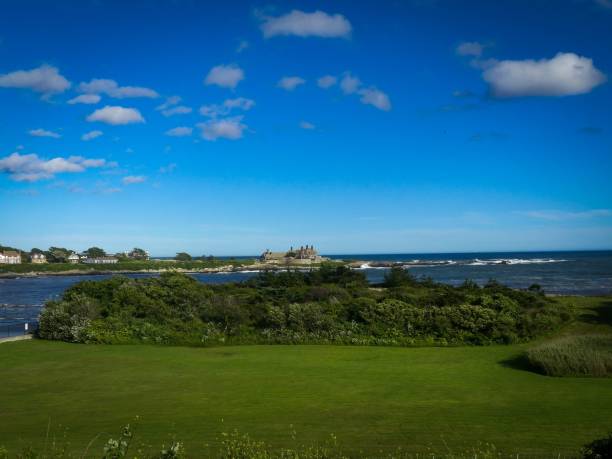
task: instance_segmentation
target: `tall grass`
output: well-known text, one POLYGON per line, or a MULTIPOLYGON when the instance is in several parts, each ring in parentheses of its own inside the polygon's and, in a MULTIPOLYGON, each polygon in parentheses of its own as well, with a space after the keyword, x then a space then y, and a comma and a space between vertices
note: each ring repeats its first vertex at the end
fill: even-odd
POLYGON ((529 350, 527 356, 531 364, 546 375, 553 376, 590 376, 601 377, 612 376, 612 335, 579 335, 559 338, 542 344, 529 350))
MULTIPOLYGON (((400 448, 387 452, 380 451, 376 456, 359 455, 349 455, 342 450, 333 434, 324 442, 304 445, 299 443, 295 436, 297 432, 292 432, 293 448, 275 448, 238 431, 221 433, 218 446, 213 447, 207 444, 198 451, 185 451, 182 443, 173 439, 168 446, 162 445, 161 449, 145 444, 137 439, 130 425, 126 425, 121 431, 118 437, 108 439, 102 449, 90 447, 102 434, 98 435, 92 439, 82 452, 72 453, 68 451, 69 443, 62 444, 54 442, 42 451, 27 446, 14 455, 0 445, 0 459, 75 459, 94 458, 107 459, 176 459, 199 458, 222 459, 348 459, 354 457, 364 458, 409 459, 516 459, 523 457, 517 453, 502 453, 492 444, 482 443, 464 450, 453 451, 446 444, 440 451, 429 447, 418 453, 410 453, 400 448)), ((551 453, 551 457, 561 458, 563 456, 551 453)))

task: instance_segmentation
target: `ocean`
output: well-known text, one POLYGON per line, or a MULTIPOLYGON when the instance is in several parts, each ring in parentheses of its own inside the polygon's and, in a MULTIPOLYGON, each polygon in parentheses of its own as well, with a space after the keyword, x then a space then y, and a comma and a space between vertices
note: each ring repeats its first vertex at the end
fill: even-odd
MULTIPOLYGON (((483 284, 492 279, 514 288, 526 288, 535 283, 539 284, 547 294, 574 295, 612 295, 612 251, 583 251, 579 252, 520 252, 474 253, 406 254, 358 254, 328 255, 331 259, 358 260, 365 262, 359 268, 372 283, 382 282, 387 268, 376 267, 376 263, 387 262, 399 263, 417 277, 429 277, 436 281, 457 285, 468 279, 483 284)), ((88 275, 84 276, 46 276, 31 278, 0 279, 0 337, 17 330, 22 332, 24 320, 34 322, 45 301, 59 297, 65 289, 77 282, 88 279, 100 280, 110 277, 109 275, 88 275)), ((199 281, 212 284, 243 281, 257 275, 256 271, 239 273, 191 274, 199 281)), ((156 274, 136 274, 129 277, 151 276, 156 274)))

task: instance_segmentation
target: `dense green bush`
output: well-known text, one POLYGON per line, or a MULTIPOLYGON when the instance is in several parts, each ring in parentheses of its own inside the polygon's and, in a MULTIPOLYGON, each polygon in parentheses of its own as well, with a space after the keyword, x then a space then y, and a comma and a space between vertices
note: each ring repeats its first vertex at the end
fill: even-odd
POLYGON ((612 431, 604 438, 598 439, 584 446, 582 451, 582 455, 583 459, 608 459, 612 458, 612 431))
POLYGON ((76 342, 113 343, 147 342, 165 344, 210 345, 228 343, 327 343, 381 345, 513 343, 552 331, 573 317, 570 308, 536 293, 513 290, 495 283, 480 287, 470 282, 456 288, 395 273, 388 288, 371 287, 362 273, 336 265, 323 265, 320 269, 307 272, 265 272, 247 282, 221 285, 203 284, 184 274, 166 272, 157 278, 132 279, 118 276, 102 281, 84 281, 68 289, 60 300, 48 302, 41 315, 39 335, 43 338, 76 342))
POLYGON ((544 343, 528 351, 527 356, 531 364, 540 371, 549 376, 594 376, 603 377, 612 375, 612 336, 606 335, 584 335, 580 336, 570 336, 561 338, 544 343))

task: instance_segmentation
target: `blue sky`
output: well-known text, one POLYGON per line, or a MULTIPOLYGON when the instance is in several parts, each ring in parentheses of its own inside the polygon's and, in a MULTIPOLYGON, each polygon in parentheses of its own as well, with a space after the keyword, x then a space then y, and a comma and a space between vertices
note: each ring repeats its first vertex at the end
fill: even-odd
POLYGON ((612 248, 612 88, 612 2, 606 0, 528 1, 285 2, 273 3, 231 2, 208 4, 196 1, 120 2, 116 1, 50 2, 5 0, 0 18, 0 244, 26 248, 58 245, 80 250, 96 244, 112 252, 140 245, 156 255, 171 255, 182 249, 194 254, 239 255, 309 243, 328 253, 430 252, 612 248))

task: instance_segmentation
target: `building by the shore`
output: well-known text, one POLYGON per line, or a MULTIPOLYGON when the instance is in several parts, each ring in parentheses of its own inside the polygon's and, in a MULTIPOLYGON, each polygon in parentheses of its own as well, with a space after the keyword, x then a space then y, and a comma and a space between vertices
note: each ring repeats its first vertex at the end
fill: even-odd
POLYGON ((100 257, 86 258, 83 262, 83 263, 88 264, 114 264, 118 262, 118 258, 111 256, 102 256, 104 257, 100 257))
POLYGON ((79 263, 81 259, 81 257, 80 256, 73 252, 67 258, 68 263, 75 264, 79 263))
POLYGON ((294 250, 294 248, 290 247, 289 251, 283 252, 273 252, 268 249, 260 255, 260 261, 269 264, 306 264, 319 263, 328 259, 319 255, 318 251, 314 247, 313 245, 306 245, 294 250))
POLYGON ((148 251, 147 250, 137 249, 136 248, 131 251, 127 252, 127 251, 123 252, 123 256, 135 260, 142 260, 147 261, 150 259, 150 255, 148 251))
POLYGON ((47 261, 46 256, 42 253, 32 253, 30 259, 31 259, 31 263, 38 264, 42 264, 47 263, 47 261))
POLYGON ((21 257, 20 253, 16 251, 9 250, 7 251, 0 252, 0 264, 20 264, 21 262, 21 257))

